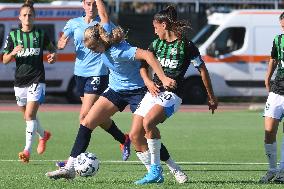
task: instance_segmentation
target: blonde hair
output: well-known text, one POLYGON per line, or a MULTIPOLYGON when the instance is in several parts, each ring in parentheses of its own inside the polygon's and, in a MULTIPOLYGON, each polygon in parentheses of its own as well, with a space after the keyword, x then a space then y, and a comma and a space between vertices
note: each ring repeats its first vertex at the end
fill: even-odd
POLYGON ((97 25, 89 27, 85 30, 84 37, 84 42, 86 47, 93 50, 96 46, 97 47, 100 42, 105 48, 106 49, 110 48, 113 44, 115 44, 119 43, 125 39, 125 35, 124 31, 121 27, 117 27, 110 32, 112 33, 108 34, 98 23, 97 25))

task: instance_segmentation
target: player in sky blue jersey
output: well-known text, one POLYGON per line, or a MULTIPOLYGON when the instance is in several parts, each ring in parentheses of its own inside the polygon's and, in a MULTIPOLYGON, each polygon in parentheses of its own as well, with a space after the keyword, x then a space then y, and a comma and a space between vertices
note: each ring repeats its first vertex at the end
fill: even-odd
MULTIPOLYGON (((82 121, 94 103, 99 97, 102 93, 107 87, 108 83, 108 71, 107 67, 103 64, 100 53, 95 53, 86 47, 85 47, 83 38, 85 29, 96 24, 100 22, 100 19, 96 12, 98 12, 95 0, 83 0, 82 5, 85 11, 85 15, 80 17, 69 20, 63 30, 63 34, 58 42, 58 49, 64 49, 70 39, 74 37, 74 41, 76 57, 74 71, 76 86, 81 98, 82 104, 80 112, 80 122, 82 121)), ((103 129, 113 136, 115 140, 119 141, 122 152, 122 159, 127 160, 130 155, 130 141, 128 135, 123 133, 115 124, 110 118, 100 125, 103 129)), ((64 162, 58 162, 57 165, 60 166, 65 166, 64 162)))
MULTIPOLYGON (((92 131, 101 123, 119 111, 123 111, 126 106, 129 105, 132 112, 134 112, 145 93, 146 88, 139 72, 141 63, 135 60, 144 60, 151 66, 163 83, 164 87, 169 88, 175 87, 175 81, 165 76, 159 63, 155 58, 153 54, 148 51, 133 47, 124 41, 124 32, 119 28, 112 29, 111 35, 108 35, 104 28, 107 28, 111 29, 110 24, 108 22, 108 16, 104 14, 101 18, 104 27, 98 25, 88 28, 85 32, 85 46, 97 52, 101 52, 103 62, 109 67, 110 73, 109 77, 110 77, 109 87, 98 99, 81 123, 77 136, 67 163, 65 167, 55 171, 45 174, 50 178, 56 179, 63 178, 71 179, 75 177, 74 162, 76 157, 87 149, 91 136, 92 131)), ((97 7, 103 1, 97 0, 97 7)))

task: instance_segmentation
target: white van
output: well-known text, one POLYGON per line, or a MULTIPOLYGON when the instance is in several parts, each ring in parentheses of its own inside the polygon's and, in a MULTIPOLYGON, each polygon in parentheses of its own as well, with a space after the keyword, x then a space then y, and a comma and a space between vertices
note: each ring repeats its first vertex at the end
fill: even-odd
MULTIPOLYGON (((58 52, 57 63, 50 65, 45 62, 47 93, 66 93, 69 101, 77 100, 78 96, 75 89, 75 82, 73 78, 74 63, 75 61, 74 44, 72 40, 67 45, 65 49, 58 52)), ((62 32, 62 30, 68 20, 72 18, 81 16, 85 13, 79 1, 80 4, 75 5, 61 4, 57 5, 45 4, 36 4, 34 5, 36 12, 36 19, 35 26, 44 29, 48 34, 51 40, 56 44, 62 32)), ((19 9, 23 4, 0 4, 0 50, 3 51, 3 47, 7 36, 11 30, 18 27, 19 23, 19 9)), ((14 74, 16 65, 12 62, 6 65, 2 64, 2 57, 1 55, 0 70, 0 93, 9 93, 13 92, 13 88, 14 74)))
MULTIPOLYGON (((199 48, 210 74, 215 95, 219 97, 242 96, 267 96, 268 94, 265 88, 264 81, 273 41, 275 35, 282 33, 279 21, 279 17, 283 10, 250 10, 237 10, 230 13, 214 13, 208 17, 208 24, 192 39, 199 48)), ((184 102, 203 103, 206 101, 206 92, 203 87, 201 78, 199 74, 195 69, 191 67, 186 71, 186 86, 184 98, 184 102)))

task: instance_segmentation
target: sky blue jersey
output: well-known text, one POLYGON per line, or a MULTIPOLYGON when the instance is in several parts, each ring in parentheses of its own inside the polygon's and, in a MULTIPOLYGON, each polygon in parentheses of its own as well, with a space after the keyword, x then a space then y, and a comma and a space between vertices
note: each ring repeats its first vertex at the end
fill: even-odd
POLYGON ((88 24, 85 21, 83 16, 71 19, 66 23, 66 25, 63 30, 65 36, 70 38, 74 38, 75 51, 76 55, 76 59, 75 63, 74 72, 75 75, 84 77, 97 76, 107 75, 108 71, 107 67, 103 64, 100 53, 95 53, 89 49, 84 46, 84 40, 83 42, 85 29, 86 29, 90 26, 92 26, 100 22, 100 18, 98 17, 92 22, 88 24))
MULTIPOLYGON (((132 90, 143 87, 145 86, 144 82, 140 74, 140 67, 141 63, 135 60, 135 56, 137 47, 133 47, 125 41, 123 41, 118 44, 113 45, 106 51, 101 55, 104 63, 110 70, 109 79, 109 87, 115 91, 119 91, 132 90)), ((103 28, 109 33, 111 33, 111 31, 115 26, 111 23, 103 24, 103 28)))

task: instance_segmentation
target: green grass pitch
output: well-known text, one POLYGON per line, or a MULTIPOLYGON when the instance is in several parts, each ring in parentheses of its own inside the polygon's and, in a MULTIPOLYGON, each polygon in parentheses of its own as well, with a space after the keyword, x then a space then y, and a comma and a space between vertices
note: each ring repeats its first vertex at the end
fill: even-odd
MULTIPOLYGON (((24 164, 18 161, 17 154, 24 148, 25 132, 25 125, 20 112, 0 112, 0 137, 0 185, 1 189, 11 188, 15 189, 32 188, 40 188, 65 189, 104 188, 120 189, 131 188, 225 188, 231 189, 236 188, 283 188, 283 185, 271 184, 258 184, 258 180, 265 172, 267 168, 263 145, 263 119, 260 112, 254 111, 217 112, 212 116, 210 112, 202 113, 179 113, 159 126, 163 142, 167 147, 173 159, 179 162, 190 178, 190 182, 181 185, 175 182, 174 178, 170 175, 166 166, 164 165, 165 182, 159 185, 155 184, 144 186, 137 186, 132 183, 141 178, 146 172, 145 168, 140 164, 133 150, 131 157, 128 162, 121 162, 121 156, 118 144, 113 138, 100 129, 96 129, 92 136, 91 142, 87 151, 96 153, 101 162, 98 174, 91 178, 77 178, 72 181, 60 180, 54 181, 45 177, 45 173, 56 169, 55 160, 63 160, 68 157, 78 129, 78 112, 40 112, 39 115, 42 126, 52 132, 52 137, 48 144, 46 153, 42 155, 37 155, 36 150, 37 141, 34 145, 30 163, 24 164)), ((113 116, 116 123, 124 132, 128 132, 131 121, 131 114, 124 112, 113 116)), ((278 148, 281 144, 282 129, 279 129, 278 140, 278 148)))

